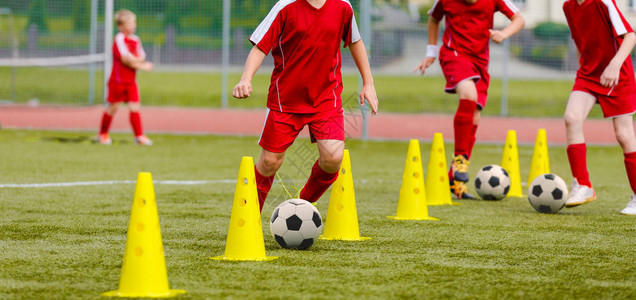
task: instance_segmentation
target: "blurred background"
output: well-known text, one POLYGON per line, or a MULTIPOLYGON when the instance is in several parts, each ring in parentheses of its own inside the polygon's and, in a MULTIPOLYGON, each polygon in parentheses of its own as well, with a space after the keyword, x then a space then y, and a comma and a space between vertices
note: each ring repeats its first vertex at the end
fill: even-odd
MULTIPOLYGON (((112 14, 123 7, 137 13, 137 34, 141 39, 149 60, 155 64, 154 72, 138 74, 143 106, 176 106, 218 108, 264 108, 272 64, 269 56, 254 80, 255 92, 251 100, 236 100, 227 95, 240 76, 246 56, 251 48, 248 38, 276 1, 268 0, 0 0, 0 103, 4 105, 23 104, 34 105, 100 105, 104 103, 104 85, 111 63, 109 49, 117 29, 112 20, 112 14)), ((522 32, 500 45, 491 42, 490 72, 493 78, 488 105, 484 113, 490 115, 534 117, 539 116, 558 117, 562 114, 577 67, 576 51, 561 9, 562 0, 507 0, 517 6, 526 20, 526 26, 522 32)), ((414 68, 424 58, 427 41, 427 12, 433 4, 434 0, 351 0, 362 36, 368 50, 382 111, 401 113, 450 113, 456 109, 456 96, 443 93, 444 80, 437 62, 423 77, 413 73, 414 68)), ((350 55, 343 53, 343 70, 345 85, 343 100, 348 108, 357 109, 356 92, 359 88, 358 74, 350 55)), ((636 20, 636 0, 616 0, 618 6, 633 25, 636 20)), ((503 28, 509 21, 502 14, 496 13, 495 28, 503 28)), ((593 117, 601 116, 600 112, 594 112, 593 117)))

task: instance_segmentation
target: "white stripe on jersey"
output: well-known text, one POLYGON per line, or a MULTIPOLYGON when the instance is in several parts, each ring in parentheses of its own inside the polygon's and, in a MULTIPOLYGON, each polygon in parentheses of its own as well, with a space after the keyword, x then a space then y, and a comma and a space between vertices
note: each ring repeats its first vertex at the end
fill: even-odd
POLYGON ((607 7, 609 12, 611 21, 616 32, 619 36, 624 34, 628 32, 621 18, 617 8, 616 7, 612 1, 613 0, 601 0, 607 7))
POLYGON ((128 48, 125 43, 125 36, 124 34, 120 32, 115 36, 115 40, 116 46, 122 58, 123 57, 129 55, 133 55, 129 52, 128 48))
POLYGON ((510 0, 504 0, 504 2, 509 9, 515 14, 516 14, 520 11, 519 10, 510 0))
POLYGON ((435 1, 433 5, 427 13, 428 15, 432 15, 433 12, 440 0, 435 0, 435 1))
POLYGON ((141 40, 138 36, 134 35, 131 35, 131 37, 137 41, 138 45, 138 54, 140 58, 146 58, 146 54, 143 48, 141 40))
POLYGON ((349 0, 340 0, 344 2, 345 2, 350 6, 352 10, 351 29, 351 43, 354 43, 360 40, 361 40, 361 35, 359 31, 355 17, 355 15, 353 12, 353 8, 349 0))
POLYGON ((256 29, 250 38, 250 39, 254 44, 258 44, 269 30, 272 24, 280 12, 284 8, 288 5, 295 2, 297 0, 279 0, 274 6, 256 29))

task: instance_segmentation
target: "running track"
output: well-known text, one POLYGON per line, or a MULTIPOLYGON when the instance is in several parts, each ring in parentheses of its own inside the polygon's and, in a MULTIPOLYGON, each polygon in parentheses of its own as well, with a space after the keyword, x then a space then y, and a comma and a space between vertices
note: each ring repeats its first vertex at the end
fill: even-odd
MULTIPOLYGON (((142 107, 142 119, 145 131, 151 133, 215 134, 230 135, 259 136, 261 131, 266 113, 264 109, 254 110, 185 108, 163 107, 142 107)), ((96 131, 101 117, 103 106, 75 107, 33 107, 14 105, 0 107, 0 123, 3 128, 27 129, 96 131)), ((432 139, 434 133, 441 132, 447 141, 452 140, 453 134, 453 116, 444 114, 405 114, 382 113, 369 119, 368 135, 370 139, 381 140, 405 140, 414 138, 427 141, 432 139)), ((506 139, 507 130, 516 130, 519 144, 533 144, 538 129, 546 128, 549 144, 566 144, 565 131, 562 119, 542 118, 507 118, 485 116, 482 120, 477 136, 478 142, 502 143, 506 139)), ((585 127, 585 133, 588 144, 605 145, 616 145, 611 120, 588 120, 585 127)), ((345 128, 348 137, 361 138, 361 118, 359 114, 346 114, 345 128)), ((121 109, 115 117, 111 128, 115 131, 130 132, 127 110, 121 109)), ((300 136, 307 136, 306 129, 300 136)))

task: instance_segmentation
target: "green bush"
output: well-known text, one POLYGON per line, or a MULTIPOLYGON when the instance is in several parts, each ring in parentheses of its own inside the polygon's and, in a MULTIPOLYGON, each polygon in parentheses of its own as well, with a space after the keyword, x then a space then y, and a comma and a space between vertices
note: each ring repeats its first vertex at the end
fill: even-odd
POLYGON ((77 32, 84 32, 90 30, 90 0, 73 0, 72 14, 73 26, 73 30, 77 32))
POLYGON ((48 27, 46 21, 47 8, 47 4, 46 0, 31 0, 29 7, 29 21, 27 26, 27 30, 32 24, 36 26, 40 32, 48 32, 48 27))
POLYGON ((537 38, 545 40, 550 40, 559 41, 567 43, 570 33, 569 29, 567 25, 551 22, 539 23, 533 30, 533 33, 537 38))

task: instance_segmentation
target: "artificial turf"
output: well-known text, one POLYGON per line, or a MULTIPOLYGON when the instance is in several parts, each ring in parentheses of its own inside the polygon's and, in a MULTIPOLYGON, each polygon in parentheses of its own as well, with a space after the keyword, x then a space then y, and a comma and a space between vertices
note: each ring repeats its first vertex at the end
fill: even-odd
MULTIPOLYGON (((223 254, 235 184, 221 182, 196 185, 154 184, 171 288, 188 290, 180 299, 225 298, 293 298, 326 299, 381 298, 459 299, 489 298, 558 299, 634 299, 636 295, 636 218, 619 214, 631 193, 625 174, 620 147, 588 147, 589 168, 599 201, 552 215, 536 213, 525 198, 507 198, 501 201, 461 201, 459 206, 429 207, 429 213, 440 221, 393 221, 385 217, 395 213, 408 142, 346 141, 350 151, 360 229, 371 240, 362 242, 320 241, 306 251, 284 250, 269 235, 268 218, 274 207, 288 197, 279 183, 275 183, 262 215, 267 255, 281 257, 270 262, 218 262, 208 258, 223 254)), ((102 292, 117 289, 126 240, 126 233, 135 186, 131 182, 107 185, 35 188, 0 187, 0 299, 96 299, 102 292)), ((114 134, 114 146, 93 145, 85 132, 64 132, 0 130, 0 184, 57 183, 65 182, 135 180, 139 171, 151 172, 155 180, 217 180, 236 179, 241 156, 257 156, 260 150, 254 137, 242 137, 153 135, 154 147, 140 147, 133 144, 129 135, 114 134)), ((302 186, 317 152, 308 140, 298 140, 289 151, 280 173, 284 184, 302 186)), ((477 145, 471 163, 472 179, 480 166, 501 163, 502 145, 477 145)), ((571 181, 564 147, 550 146, 551 171, 571 181)), ((521 179, 525 182, 532 154, 530 146, 520 146, 521 179)), ((319 211, 326 217, 329 198, 329 192, 318 202, 319 211)), ((422 159, 427 164, 430 144, 422 144, 422 159)), ((453 145, 446 144, 447 155, 453 145)))

